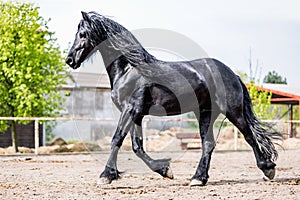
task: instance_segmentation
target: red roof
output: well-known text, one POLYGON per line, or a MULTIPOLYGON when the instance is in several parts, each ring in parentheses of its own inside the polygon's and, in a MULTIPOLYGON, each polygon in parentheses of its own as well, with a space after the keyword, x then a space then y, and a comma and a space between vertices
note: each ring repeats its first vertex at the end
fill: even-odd
POLYGON ((278 104, 286 104, 299 105, 300 101, 300 87, 291 86, 283 84, 264 84, 261 86, 256 86, 258 90, 267 91, 272 93, 271 103, 278 104))

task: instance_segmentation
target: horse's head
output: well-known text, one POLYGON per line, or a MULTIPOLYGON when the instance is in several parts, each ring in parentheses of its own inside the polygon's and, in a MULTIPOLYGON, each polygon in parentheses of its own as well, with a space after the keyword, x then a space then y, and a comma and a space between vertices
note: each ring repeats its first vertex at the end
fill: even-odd
POLYGON ((92 21, 93 20, 89 14, 91 13, 88 13, 82 12, 82 15, 83 19, 79 22, 77 33, 76 33, 74 42, 70 50, 66 59, 66 63, 71 67, 74 69, 79 68, 82 62, 92 53, 95 48, 97 44, 96 40, 97 38, 94 28, 92 21))
POLYGON ((90 12, 88 13, 82 12, 83 19, 79 22, 77 33, 76 33, 74 42, 70 50, 66 59, 67 64, 74 69, 79 68, 82 62, 95 52, 96 50, 100 50, 101 53, 105 52, 105 56, 109 55, 109 62, 115 59, 121 55, 125 55, 130 63, 134 65, 138 64, 153 57, 152 55, 148 54, 134 36, 134 35, 121 25, 114 21, 99 14, 95 12, 90 12))

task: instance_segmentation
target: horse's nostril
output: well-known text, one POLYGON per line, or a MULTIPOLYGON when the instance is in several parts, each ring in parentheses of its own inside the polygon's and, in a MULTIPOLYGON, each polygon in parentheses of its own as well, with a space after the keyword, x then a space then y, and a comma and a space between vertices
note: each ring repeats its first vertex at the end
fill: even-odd
POLYGON ((73 64, 73 60, 72 57, 67 57, 66 62, 67 64, 71 66, 73 64))

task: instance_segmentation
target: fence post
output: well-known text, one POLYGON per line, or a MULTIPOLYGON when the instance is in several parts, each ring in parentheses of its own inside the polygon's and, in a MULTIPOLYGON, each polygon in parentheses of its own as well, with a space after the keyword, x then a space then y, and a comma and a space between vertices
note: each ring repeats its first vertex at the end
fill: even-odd
POLYGON ((38 119, 35 119, 34 124, 34 131, 35 145, 35 154, 38 155, 39 141, 39 126, 38 119))
POLYGON ((234 126, 234 150, 237 150, 238 148, 238 131, 237 127, 234 126))
POLYGON ((147 126, 147 122, 146 119, 143 123, 142 132, 144 133, 142 134, 143 140, 143 147, 146 152, 147 150, 147 132, 146 134, 147 126))

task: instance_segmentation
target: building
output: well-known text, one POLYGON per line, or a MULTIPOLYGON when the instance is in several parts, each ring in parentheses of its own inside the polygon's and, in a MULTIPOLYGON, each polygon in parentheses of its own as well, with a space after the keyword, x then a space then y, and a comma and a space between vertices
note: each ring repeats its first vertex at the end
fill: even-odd
POLYGON ((287 112, 289 122, 288 125, 287 133, 288 137, 293 137, 296 135, 295 126, 299 126, 300 124, 298 123, 296 124, 290 121, 296 119, 293 119, 293 107, 296 106, 298 107, 298 120, 300 120, 300 87, 282 84, 264 84, 261 86, 257 86, 257 89, 263 91, 267 91, 272 93, 271 103, 274 104, 280 104, 288 106, 288 114, 287 112))
POLYGON ((110 135, 116 126, 116 121, 118 119, 119 113, 112 103, 110 95, 110 85, 108 77, 106 74, 87 73, 73 72, 67 81, 67 85, 63 86, 61 93, 65 96, 66 100, 63 105, 65 109, 62 113, 63 117, 82 118, 110 118, 116 120, 109 121, 78 120, 66 121, 55 121, 55 127, 51 132, 57 137, 61 137, 67 140, 82 140, 87 141, 100 139, 109 133, 110 135))

